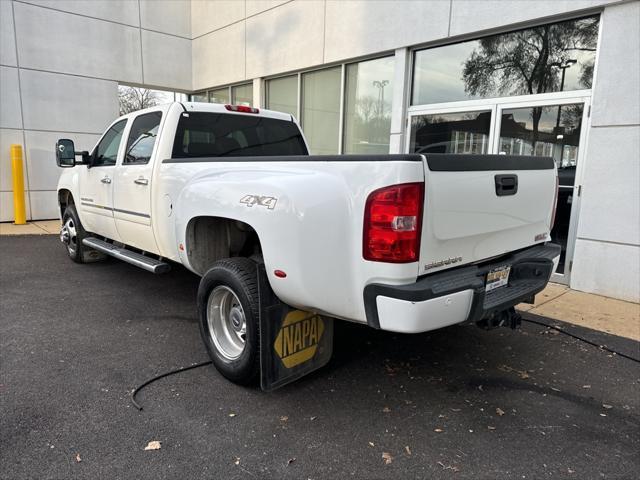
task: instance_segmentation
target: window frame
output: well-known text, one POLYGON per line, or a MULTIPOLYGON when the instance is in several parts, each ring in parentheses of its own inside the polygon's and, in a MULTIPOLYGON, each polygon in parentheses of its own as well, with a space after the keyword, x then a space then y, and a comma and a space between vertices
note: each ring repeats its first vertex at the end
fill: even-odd
POLYGON ((91 153, 91 168, 108 167, 113 167, 118 164, 118 160, 120 156, 120 152, 122 147, 122 142, 125 132, 128 132, 129 128, 129 123, 130 117, 126 117, 124 118, 120 118, 113 122, 105 131, 94 147, 91 153), (105 139, 110 130, 111 130, 117 125, 124 122, 124 124, 114 163, 103 164, 95 164, 96 157, 99 148, 101 144, 105 139))
MULTIPOLYGON (((253 92, 253 81, 244 81, 242 82, 236 83, 214 87, 194 92, 189 95, 189 101, 194 101, 192 96, 199 95, 204 96, 208 99, 206 103, 211 103, 223 105, 226 103, 217 103, 208 101, 212 92, 227 89, 227 95, 229 100, 229 104, 233 104, 233 89, 236 87, 251 86, 253 92)), ((252 98, 252 106, 255 106, 253 100, 252 98)))

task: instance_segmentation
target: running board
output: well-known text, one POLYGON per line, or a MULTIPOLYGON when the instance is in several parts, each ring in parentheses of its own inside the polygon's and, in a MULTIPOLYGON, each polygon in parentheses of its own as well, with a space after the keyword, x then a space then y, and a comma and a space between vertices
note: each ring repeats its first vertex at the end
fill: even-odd
POLYGON ((112 244, 94 237, 88 237, 83 239, 82 243, 91 248, 143 269, 155 274, 160 274, 168 272, 171 268, 169 264, 154 258, 145 256, 139 253, 123 248, 118 247, 112 244))

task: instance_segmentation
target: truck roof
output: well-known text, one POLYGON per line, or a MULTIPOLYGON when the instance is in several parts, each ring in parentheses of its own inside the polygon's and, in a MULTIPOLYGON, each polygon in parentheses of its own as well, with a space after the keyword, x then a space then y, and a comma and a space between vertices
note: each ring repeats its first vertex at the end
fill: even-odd
POLYGON ((224 113, 246 115, 255 115, 277 119, 290 121, 294 118, 290 114, 276 111, 259 108, 255 108, 258 113, 248 113, 231 111, 227 109, 225 104, 221 104, 201 102, 175 102, 177 103, 181 103, 188 111, 201 112, 224 113))

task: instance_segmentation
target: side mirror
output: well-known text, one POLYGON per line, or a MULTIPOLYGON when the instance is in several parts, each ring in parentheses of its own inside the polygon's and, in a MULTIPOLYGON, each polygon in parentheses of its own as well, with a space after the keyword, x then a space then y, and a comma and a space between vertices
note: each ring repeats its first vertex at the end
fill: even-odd
POLYGON ((71 167, 75 166, 75 156, 76 156, 74 144, 73 140, 67 139, 59 139, 56 143, 55 152, 56 150, 56 162, 59 167, 71 167))

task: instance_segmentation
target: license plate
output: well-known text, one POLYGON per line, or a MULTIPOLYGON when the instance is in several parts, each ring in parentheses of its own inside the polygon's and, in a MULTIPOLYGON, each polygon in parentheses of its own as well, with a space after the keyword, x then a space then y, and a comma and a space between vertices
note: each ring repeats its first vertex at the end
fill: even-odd
POLYGON ((503 267, 496 268, 488 272, 486 282, 485 291, 488 292, 500 287, 507 285, 509 277, 511 266, 501 266, 503 267))

